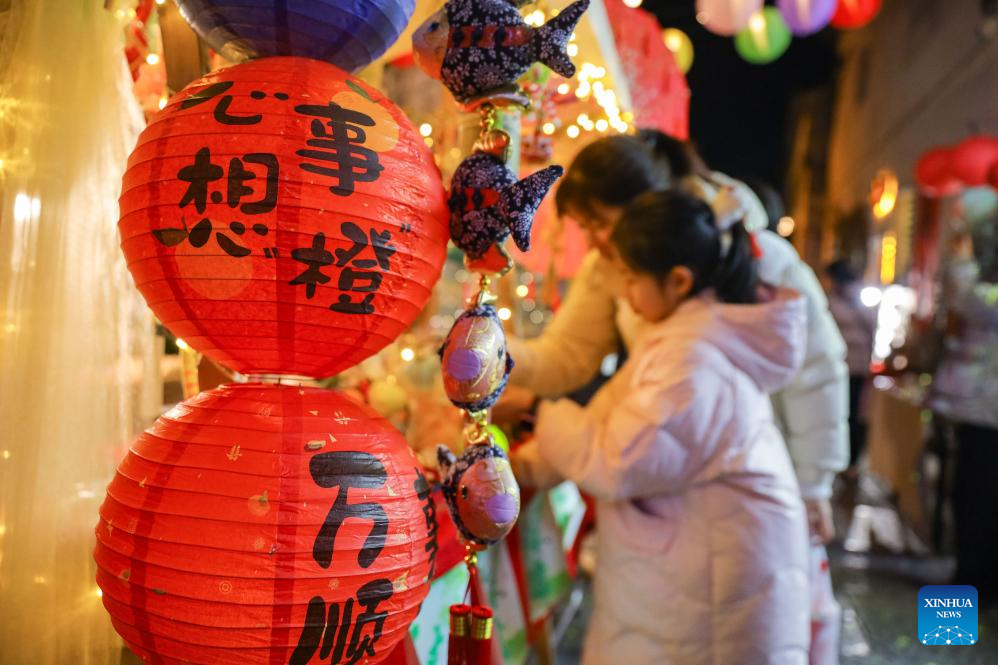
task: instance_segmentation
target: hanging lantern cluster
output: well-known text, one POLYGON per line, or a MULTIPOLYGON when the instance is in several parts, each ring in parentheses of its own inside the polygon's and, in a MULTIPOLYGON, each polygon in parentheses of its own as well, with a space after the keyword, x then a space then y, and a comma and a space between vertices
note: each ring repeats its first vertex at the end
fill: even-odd
MULTIPOLYGON (((764 6, 764 0, 696 0, 696 19, 708 30, 717 35, 734 37, 736 51, 747 61, 753 64, 765 64, 775 61, 789 48, 793 36, 804 37, 814 34, 829 25, 841 29, 855 29, 863 27, 873 20, 881 9, 882 0, 776 0, 775 7, 764 6)), ((667 31, 662 37, 676 56, 681 68, 684 62, 692 63, 692 46, 689 47, 688 61, 678 56, 686 48, 680 36, 667 31)))
POLYGON ((118 469, 101 510, 95 554, 103 600, 116 630, 144 661, 176 663, 381 663, 403 639, 428 590, 437 549, 434 507, 418 461, 390 422, 343 394, 317 388, 314 380, 350 367, 390 343, 412 323, 439 277, 446 253, 449 213, 438 171, 422 138, 401 111, 380 93, 330 63, 301 57, 319 55, 299 33, 326 32, 324 59, 346 65, 370 61, 376 54, 405 24, 412 6, 355 2, 350 40, 333 30, 331 3, 240 3, 179 3, 204 34, 247 46, 247 53, 270 54, 259 35, 279 40, 293 55, 252 60, 195 80, 171 100, 141 135, 123 180, 119 229, 130 272, 154 313, 175 335, 229 369, 248 375, 248 383, 226 385, 183 401, 140 436, 118 469), (242 9, 238 23, 225 23, 232 8, 242 9))
MULTIPOLYGON (((479 289, 452 327, 440 351, 445 391, 451 402, 465 413, 465 449, 458 457, 441 445, 438 455, 444 495, 454 523, 466 546, 471 606, 460 604, 452 606, 448 663, 486 665, 490 662, 491 611, 487 607, 478 582, 477 553, 500 541, 514 526, 520 511, 520 491, 496 428, 490 425, 488 411, 502 393, 513 365, 491 287, 494 279, 507 273, 514 265, 505 245, 510 236, 520 251, 529 251, 533 218, 541 202, 563 171, 562 166, 548 166, 520 180, 507 164, 512 137, 499 125, 500 108, 515 106, 529 109, 532 96, 540 138, 558 129, 544 116, 548 77, 535 61, 566 79, 575 76, 571 35, 590 2, 577 0, 545 23, 546 13, 538 9, 524 17, 506 0, 451 0, 417 30, 412 38, 416 59, 428 74, 441 80, 465 111, 480 113, 479 136, 472 153, 461 162, 451 179, 449 201, 451 241, 464 253, 467 270, 479 274, 479 289), (533 67, 527 96, 516 82, 533 67)), ((612 103, 601 88, 600 98, 612 103)), ((567 95, 568 87, 557 91, 567 95)))
POLYGON ((934 148, 923 153, 916 164, 915 177, 920 189, 929 197, 943 197, 955 194, 965 187, 973 187, 989 185, 998 189, 998 137, 980 135, 969 137, 955 146, 934 148))

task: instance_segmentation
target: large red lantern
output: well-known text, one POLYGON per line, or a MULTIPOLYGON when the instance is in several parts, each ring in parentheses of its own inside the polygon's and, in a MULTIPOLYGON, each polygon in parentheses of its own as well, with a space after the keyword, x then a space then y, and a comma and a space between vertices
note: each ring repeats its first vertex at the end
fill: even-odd
POLYGON ((952 170, 954 175, 967 186, 979 186, 987 184, 993 170, 998 164, 998 140, 989 136, 974 136, 966 139, 952 149, 952 170))
POLYGON ((380 350, 410 325, 427 301, 445 259, 448 213, 439 173, 421 137, 402 112, 381 93, 331 65, 303 58, 275 56, 220 70, 190 84, 163 109, 141 135, 124 177, 119 228, 130 271, 152 310, 171 331, 219 363, 246 374, 293 374, 315 377, 330 376, 380 350))
POLYGON ((935 148, 924 152, 916 165, 915 174, 918 185, 927 195, 940 197, 953 195, 961 189, 962 183, 956 176, 953 169, 953 157, 952 150, 948 148, 935 148))
POLYGON ((434 509, 426 481, 402 436, 385 419, 337 392, 294 386, 243 384, 221 386, 178 405, 138 438, 109 487, 97 531, 98 582, 114 626, 135 653, 148 662, 226 664, 379 663, 405 635, 428 590, 436 548, 434 509))
POLYGON ((855 29, 865 26, 876 17, 882 7, 882 0, 840 0, 831 21, 832 26, 841 29, 855 29))

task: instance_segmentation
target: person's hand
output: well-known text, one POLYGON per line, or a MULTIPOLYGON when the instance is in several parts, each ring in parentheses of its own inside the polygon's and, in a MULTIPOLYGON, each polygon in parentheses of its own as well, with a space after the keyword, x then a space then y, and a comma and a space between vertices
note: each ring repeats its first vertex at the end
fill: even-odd
POLYGON ((827 499, 804 499, 810 536, 814 539, 820 540, 821 544, 826 544, 833 538, 835 533, 832 513, 831 502, 827 499))
POLYGON ((511 425, 519 423, 529 412, 537 396, 532 391, 516 386, 507 386, 503 394, 492 409, 492 422, 501 425, 511 425))

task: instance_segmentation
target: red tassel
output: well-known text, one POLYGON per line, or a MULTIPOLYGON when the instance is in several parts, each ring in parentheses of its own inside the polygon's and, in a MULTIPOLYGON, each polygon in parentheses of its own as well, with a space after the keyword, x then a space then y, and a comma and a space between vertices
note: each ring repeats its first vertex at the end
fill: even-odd
POLYGON ((493 650, 492 638, 493 628, 493 611, 487 606, 474 606, 471 611, 471 634, 468 646, 468 665, 491 665, 493 650))
POLYGON ((469 665, 473 661, 468 661, 468 655, 470 643, 470 635, 472 623, 472 608, 468 605, 460 604, 450 606, 450 631, 448 643, 447 665, 469 665))
POLYGON ((762 250, 755 233, 749 233, 748 236, 752 255, 756 260, 760 259, 763 255, 762 250))

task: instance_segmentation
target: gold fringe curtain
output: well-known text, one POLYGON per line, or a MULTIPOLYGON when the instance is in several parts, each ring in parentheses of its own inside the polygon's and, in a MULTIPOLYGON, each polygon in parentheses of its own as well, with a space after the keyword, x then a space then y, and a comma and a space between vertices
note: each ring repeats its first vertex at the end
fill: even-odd
POLYGON ((97 0, 0 0, 0 236, 0 663, 64 664, 119 663, 121 648, 98 598, 92 554, 97 511, 114 468, 138 428, 157 415, 161 400, 151 316, 132 284, 118 247, 117 200, 123 168, 142 124, 124 59, 122 19, 97 0))

